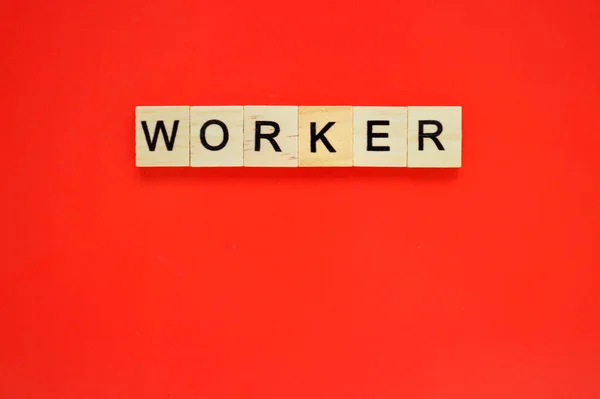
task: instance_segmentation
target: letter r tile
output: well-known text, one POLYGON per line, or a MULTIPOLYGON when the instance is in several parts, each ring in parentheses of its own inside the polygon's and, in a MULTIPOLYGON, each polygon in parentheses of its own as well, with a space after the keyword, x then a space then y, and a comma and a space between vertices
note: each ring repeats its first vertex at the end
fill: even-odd
POLYGON ((140 167, 155 166, 190 166, 189 137, 189 106, 137 106, 136 111, 136 166, 140 167))
POLYGON ((461 168, 462 160, 462 108, 458 106, 448 106, 444 107, 408 107, 408 167, 453 168, 461 168))
POLYGON ((267 167, 298 167, 298 106, 244 106, 244 166, 267 167))

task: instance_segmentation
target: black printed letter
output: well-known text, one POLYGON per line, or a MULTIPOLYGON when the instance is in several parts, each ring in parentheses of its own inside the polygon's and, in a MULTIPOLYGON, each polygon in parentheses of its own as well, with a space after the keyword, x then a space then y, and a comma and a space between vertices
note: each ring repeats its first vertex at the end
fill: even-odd
POLYGON ((255 151, 260 151, 260 142, 261 138, 266 138, 272 145, 276 152, 281 152, 281 150, 274 138, 279 134, 280 130, 279 124, 275 122, 269 121, 256 121, 255 128, 255 151), (274 129, 273 133, 266 134, 261 132, 261 126, 270 126, 274 129))
POLYGON ((433 120, 420 120, 419 122, 418 139, 419 143, 418 144, 418 150, 423 152, 424 144, 424 138, 429 138, 433 140, 438 150, 443 151, 445 150, 443 146, 437 137, 442 133, 443 129, 442 125, 439 121, 433 120), (424 133, 424 129, 425 125, 432 125, 436 126, 437 130, 433 133, 424 133))
POLYGON ((202 145, 207 149, 211 151, 217 151, 223 149, 226 145, 229 139, 229 134, 227 126, 221 121, 215 119, 211 119, 203 124, 200 130, 200 140, 202 145), (218 126, 222 129, 223 133, 223 139, 221 143, 215 146, 208 143, 206 139, 206 131, 209 126, 214 124, 218 126))
POLYGON ((165 140, 165 144, 168 151, 172 151, 173 149, 178 127, 179 120, 175 120, 173 124, 173 132, 170 138, 168 136, 164 122, 165 121, 160 120, 156 122, 153 138, 151 140, 146 120, 141 122, 147 143, 150 151, 155 151, 156 146, 158 139, 159 132, 162 132, 163 139, 165 140))
POLYGON ((316 134, 316 122, 311 122, 310 129, 310 149, 312 153, 316 153, 316 144, 317 140, 321 140, 329 152, 335 153, 336 151, 325 136, 324 134, 336 123, 334 122, 328 122, 323 129, 316 134))
POLYGON ((367 151, 382 151, 380 152, 390 151, 390 146, 373 146, 373 138, 387 138, 389 133, 373 133, 373 126, 389 126, 390 122, 382 120, 376 120, 372 121, 370 119, 367 123, 367 151))

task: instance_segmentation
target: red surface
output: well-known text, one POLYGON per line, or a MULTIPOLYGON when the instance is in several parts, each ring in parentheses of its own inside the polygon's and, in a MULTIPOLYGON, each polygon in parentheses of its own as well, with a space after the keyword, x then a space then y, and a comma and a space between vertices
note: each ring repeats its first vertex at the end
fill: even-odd
POLYGON ((436 1, 247 1, 110 1, 91 5, 84 1, 5 2, 0 22, 2 150, 2 265, 0 269, 0 398, 22 398, 358 398, 600 398, 600 275, 598 270, 600 139, 595 118, 600 106, 599 5, 592 0, 528 2, 436 1), (238 104, 463 105, 464 168, 457 170, 359 169, 135 169, 134 164, 134 109, 136 105, 238 104))

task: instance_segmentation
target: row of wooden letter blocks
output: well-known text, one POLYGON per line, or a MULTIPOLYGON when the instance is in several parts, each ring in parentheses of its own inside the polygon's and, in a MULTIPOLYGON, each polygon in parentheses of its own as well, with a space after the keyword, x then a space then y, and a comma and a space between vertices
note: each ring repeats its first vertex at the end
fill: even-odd
POLYGON ((136 166, 215 166, 291 167, 304 166, 330 167, 335 166, 364 166, 456 168, 461 166, 462 150, 462 108, 457 106, 422 107, 299 106, 137 106, 136 111, 136 166))

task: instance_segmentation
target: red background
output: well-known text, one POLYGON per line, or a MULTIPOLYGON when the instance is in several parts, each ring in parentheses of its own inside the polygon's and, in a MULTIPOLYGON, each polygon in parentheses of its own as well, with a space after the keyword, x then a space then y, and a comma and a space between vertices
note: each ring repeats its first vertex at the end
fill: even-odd
POLYGON ((302 1, 102 1, 4 2, 0 26, 3 211, 2 264, 0 271, 0 398, 396 398, 600 398, 600 301, 597 242, 600 233, 598 127, 595 117, 600 106, 597 1, 302 1), (135 105, 213 105, 217 104, 368 105, 463 105, 464 157, 461 170, 367 169, 135 169, 134 114, 135 105))

